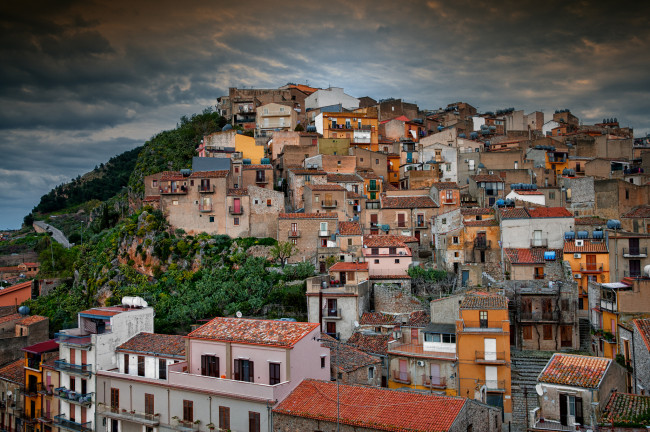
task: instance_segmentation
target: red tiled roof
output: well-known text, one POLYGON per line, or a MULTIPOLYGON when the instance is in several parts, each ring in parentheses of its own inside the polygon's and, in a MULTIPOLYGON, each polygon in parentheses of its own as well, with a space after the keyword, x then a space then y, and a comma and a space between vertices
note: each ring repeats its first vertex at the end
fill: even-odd
POLYGON ((406 122, 410 122, 410 119, 403 115, 400 116, 395 118, 381 121, 380 124, 384 124, 388 122, 396 120, 397 121, 406 122))
POLYGON ((454 189, 460 189, 460 186, 455 182, 436 182, 431 185, 434 186, 439 190, 454 189))
POLYGON ((327 181, 332 183, 337 182, 362 182, 363 180, 361 177, 355 174, 342 174, 337 173, 333 174, 327 174, 327 181))
POLYGON ((406 279, 411 279, 411 277, 406 274, 399 275, 395 274, 396 275, 384 274, 381 275, 371 275, 370 274, 369 279, 376 280, 385 280, 406 279))
POLYGON ((358 175, 364 179, 379 179, 380 177, 373 171, 366 171, 359 170, 357 171, 357 175, 358 175))
POLYGON ((465 221, 464 220, 463 225, 467 227, 481 227, 494 226, 498 226, 498 222, 494 219, 490 219, 488 220, 475 220, 465 221))
POLYGON ((339 222, 339 235, 362 235, 362 231, 359 222, 339 222))
POLYGON ((328 269, 331 271, 368 271, 368 263, 366 262, 357 263, 351 262, 337 262, 328 269))
POLYGON ((107 317, 111 317, 119 314, 125 310, 118 307, 105 307, 107 308, 97 307, 99 308, 94 308, 86 310, 79 312, 79 314, 91 315, 107 317))
POLYGON ((538 381, 542 382, 586 388, 597 388, 612 360, 600 357, 555 353, 539 376, 538 381))
POLYGON ((326 212, 324 213, 279 213, 279 219, 338 219, 338 215, 335 213, 330 213, 326 212))
POLYGON ((345 191, 346 189, 339 185, 335 184, 329 184, 315 185, 311 184, 313 185, 306 185, 305 187, 310 189, 314 191, 345 191))
POLYGON ((427 195, 405 196, 386 196, 382 194, 380 198, 381 200, 381 207, 388 209, 401 209, 424 208, 434 208, 439 206, 427 195))
POLYGON ((356 332, 348 339, 347 344, 370 354, 387 355, 388 349, 388 342, 393 339, 391 334, 371 334, 360 332, 356 332))
POLYGON ((466 216, 467 215, 487 215, 494 214, 494 209, 492 208, 461 208, 461 214, 466 216))
POLYGON ((634 325, 637 329, 643 339, 647 349, 650 351, 650 319, 634 319, 633 322, 634 325))
POLYGON ((465 399, 457 397, 432 395, 424 393, 405 392, 373 387, 348 385, 316 380, 304 379, 273 411, 277 413, 335 423, 337 419, 337 400, 339 401, 338 419, 342 424, 375 430, 396 431, 424 431, 441 432, 449 430, 465 404, 465 399))
POLYGON ((504 254, 511 264, 545 264, 546 261, 543 254, 548 251, 556 253, 556 260, 561 258, 563 251, 560 249, 532 248, 504 248, 504 254))
POLYGON ((646 205, 645 206, 641 206, 634 209, 622 215, 621 217, 626 218, 650 218, 650 206, 646 205))
POLYGON ((248 195, 248 191, 247 188, 239 188, 235 189, 233 188, 229 188, 227 191, 227 195, 230 196, 244 196, 248 195))
POLYGON ((583 240, 583 246, 576 246, 575 240, 567 240, 564 244, 564 253, 608 253, 607 246, 606 242, 593 242, 589 240, 583 240))
POLYGON ((158 334, 142 332, 138 334, 116 348, 116 350, 142 353, 149 354, 155 354, 179 357, 185 357, 185 341, 183 336, 177 335, 158 334))
POLYGON ((308 95, 312 94, 313 93, 319 89, 317 88, 313 88, 302 84, 298 84, 296 85, 292 84, 288 86, 290 87, 288 88, 294 88, 308 95))
POLYGON ((530 217, 535 218, 557 218, 574 217, 566 208, 562 207, 539 207, 537 208, 528 208, 527 210, 530 217))
POLYGON ((16 324, 27 326, 49 319, 46 317, 37 315, 33 315, 24 318, 18 321, 16 324))
POLYGON ((0 369, 0 379, 7 380, 20 385, 24 387, 25 383, 25 378, 24 367, 25 361, 23 357, 13 362, 0 369))
POLYGON ((150 196, 146 196, 143 200, 143 202, 148 202, 159 201, 160 199, 160 195, 154 195, 150 196))
POLYGON ((511 219, 530 218, 525 208, 501 208, 500 211, 501 219, 511 219))
POLYGON ((270 164, 244 164, 242 167, 243 170, 272 170, 273 166, 270 164))
POLYGON ((465 296, 461 303, 460 308, 463 309, 507 309, 508 300, 505 296, 492 293, 480 292, 472 292, 465 296))
POLYGON ((183 175, 178 171, 163 171, 161 175, 161 181, 182 180, 184 179, 183 175))
POLYGON ((16 291, 27 288, 31 288, 32 281, 28 281, 10 286, 0 290, 0 296, 16 291))
POLYGON ((418 240, 414 237, 409 236, 389 235, 367 235, 369 236, 364 236, 363 241, 364 246, 380 248, 385 247, 407 247, 407 242, 417 242, 418 240))
POLYGON ((310 323, 234 318, 227 318, 217 317, 190 333, 187 337, 230 342, 287 347, 291 347, 313 330, 319 327, 319 323, 310 323))
POLYGON ((606 220, 598 217, 582 217, 580 218, 575 218, 575 223, 576 225, 580 225, 605 226, 606 224, 606 220))
POLYGON ((650 396, 638 395, 634 394, 614 392, 607 403, 600 420, 601 424, 611 425, 612 423, 641 423, 647 426, 650 425, 650 420, 642 418, 650 412, 650 396))
POLYGON ((190 178, 226 178, 229 172, 228 170, 219 170, 217 171, 199 171, 193 172, 190 176, 190 178))
POLYGON ((469 176, 476 182, 504 182, 504 181, 500 176, 491 174, 480 174, 482 175, 469 176))
POLYGON ((344 343, 340 343, 335 339, 325 333, 321 333, 321 342, 330 349, 331 365, 341 372, 352 372, 362 367, 380 363, 381 359, 377 357, 367 354, 362 351, 344 343))
POLYGON ((17 313, 13 313, 15 314, 5 315, 7 316, 0 317, 0 324, 3 324, 12 321, 17 321, 21 319, 22 315, 21 315, 17 313))
POLYGON ((393 185, 389 183, 385 183, 383 186, 384 191, 393 191, 400 190, 394 186, 393 185))
MULTIPOLYGON (((398 314, 389 314, 381 312, 364 312, 360 320, 360 325, 391 325, 402 324, 402 315, 398 314)), ((415 311, 410 313, 408 319, 404 325, 407 326, 425 326, 431 321, 427 311, 415 311)))
POLYGON ((353 191, 348 191, 347 194, 347 198, 352 199, 356 199, 365 198, 364 196, 357 193, 353 191))
POLYGON ((321 175, 325 176, 328 174, 324 171, 313 169, 293 168, 288 170, 296 175, 321 175))

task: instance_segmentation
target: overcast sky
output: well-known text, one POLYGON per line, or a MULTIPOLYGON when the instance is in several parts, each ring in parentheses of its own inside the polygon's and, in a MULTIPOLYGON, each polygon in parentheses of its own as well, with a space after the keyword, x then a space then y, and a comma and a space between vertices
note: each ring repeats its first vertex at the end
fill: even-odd
POLYGON ((650 132, 650 6, 650 2, 536 1, 336 1, 323 2, 233 1, 24 1, 5 0, 0 7, 0 228, 16 228, 42 195, 56 185, 84 173, 112 156, 141 144, 157 132, 175 127, 180 116, 202 111, 232 86, 271 88, 294 82, 320 87, 337 86, 356 97, 401 98, 427 109, 465 100, 483 111, 512 107, 529 111, 570 108, 585 124, 601 121, 605 117, 617 117, 621 125, 633 127, 637 137, 650 132))

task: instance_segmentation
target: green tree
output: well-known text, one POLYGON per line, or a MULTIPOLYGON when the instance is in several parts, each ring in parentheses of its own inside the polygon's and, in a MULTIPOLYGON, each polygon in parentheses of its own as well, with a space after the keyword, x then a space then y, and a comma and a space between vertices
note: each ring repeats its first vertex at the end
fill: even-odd
POLYGON ((271 257, 275 262, 279 261, 283 269, 286 263, 286 262, 293 254, 297 249, 291 242, 287 241, 288 242, 279 242, 275 245, 270 248, 271 257))

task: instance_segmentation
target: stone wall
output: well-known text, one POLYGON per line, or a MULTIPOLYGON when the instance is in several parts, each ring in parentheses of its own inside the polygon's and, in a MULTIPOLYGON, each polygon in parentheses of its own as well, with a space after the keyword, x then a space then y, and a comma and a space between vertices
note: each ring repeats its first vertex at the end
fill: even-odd
POLYGON ((425 310, 428 308, 422 302, 411 294, 411 288, 410 279, 406 279, 399 282, 391 281, 376 282, 373 284, 374 306, 374 310, 386 313, 409 313, 416 310, 425 310))
POLYGON ((502 429, 502 418, 500 409, 472 400, 468 400, 452 425, 448 432, 466 432, 470 430, 473 432, 500 432, 502 429))

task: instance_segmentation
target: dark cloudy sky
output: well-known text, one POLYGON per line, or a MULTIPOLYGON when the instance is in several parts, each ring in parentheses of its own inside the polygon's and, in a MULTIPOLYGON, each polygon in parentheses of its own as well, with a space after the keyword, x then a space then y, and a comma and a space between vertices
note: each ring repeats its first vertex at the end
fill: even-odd
POLYGON ((569 108, 587 124, 613 116, 640 136, 650 132, 650 2, 538 1, 334 1, 121 1, 4 1, 0 3, 0 228, 18 227, 24 215, 54 186, 86 172, 112 156, 139 145, 160 130, 173 128, 180 116, 202 111, 231 86, 277 87, 292 82, 341 87, 354 96, 399 97, 425 108, 437 108, 456 101, 467 101, 483 111, 509 107, 530 111, 569 108))

